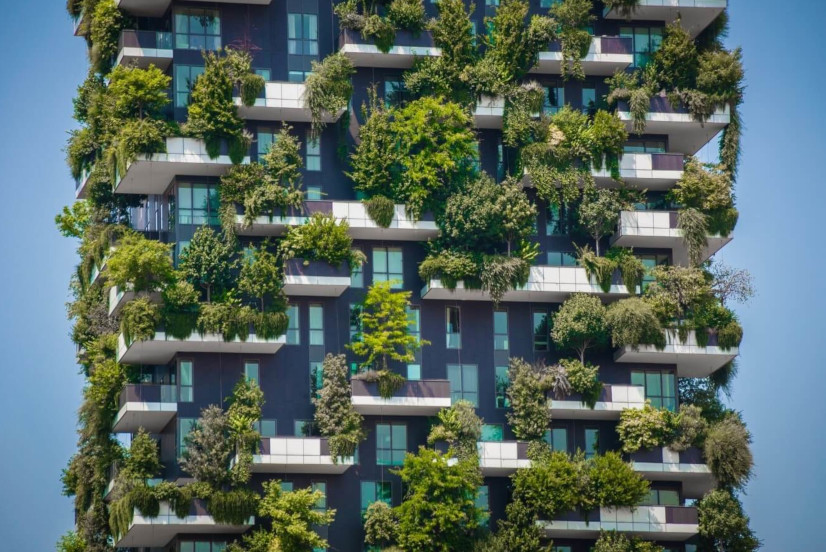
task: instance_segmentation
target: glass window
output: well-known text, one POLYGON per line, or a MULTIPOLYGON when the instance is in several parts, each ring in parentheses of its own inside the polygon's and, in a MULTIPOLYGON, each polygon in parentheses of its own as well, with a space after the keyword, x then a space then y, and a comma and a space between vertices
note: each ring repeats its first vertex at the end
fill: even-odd
POLYGON ((403 80, 394 80, 386 79, 384 82, 384 99, 386 107, 403 106, 406 101, 406 88, 403 80))
POLYGON ((307 186, 306 199, 309 200, 322 200, 322 188, 319 186, 307 186))
POLYGON ((323 385, 323 367, 322 362, 311 361, 309 365, 310 393, 312 397, 318 398, 321 389, 323 385))
POLYGON ((403 286, 403 267, 402 248, 375 247, 373 250, 373 282, 386 281, 392 281, 391 288, 400 290, 403 286))
POLYGON ((260 387, 259 370, 259 361, 246 361, 244 364, 244 372, 246 380, 251 380, 256 382, 260 387))
POLYGON ((563 227, 560 206, 552 204, 548 206, 546 213, 546 236, 555 236, 564 235, 564 229, 563 227))
POLYGON ((310 330, 309 345, 324 345, 323 307, 322 305, 316 304, 309 305, 309 316, 310 330))
POLYGON ((572 552, 572 547, 570 546, 553 546, 552 548, 552 552, 572 552))
POLYGON ((368 507, 375 502, 383 502, 389 506, 392 506, 392 492, 391 483, 386 481, 361 481, 361 499, 360 503, 362 516, 366 513, 368 507))
POLYGON ((679 494, 676 490, 650 489, 648 495, 641 505, 654 506, 658 505, 663 506, 680 506, 679 494))
POLYGON ((292 492, 294 488, 294 486, 293 482, 285 481, 281 481, 280 484, 281 490, 285 492, 292 492))
POLYGON ((326 482, 312 482, 311 487, 312 491, 319 491, 324 494, 316 502, 314 506, 314 510, 319 511, 324 511, 327 507, 327 503, 326 482))
POLYGON ((650 283, 654 282, 655 280, 650 270, 657 266, 665 266, 669 264, 669 259, 667 255, 640 255, 639 257, 646 269, 642 281, 642 290, 644 291, 650 283))
POLYGON ((599 453, 599 430, 594 428, 585 428, 585 459, 593 457, 599 453))
POLYGON ((645 398, 651 401, 651 405, 656 408, 662 408, 673 412, 677 410, 676 387, 675 375, 671 372, 653 371, 635 371, 631 373, 631 381, 632 385, 644 386, 645 390, 645 398))
POLYGON ((446 309, 446 347, 450 349, 461 349, 461 335, 460 312, 460 308, 455 306, 448 306, 446 309))
POLYGON ((182 456, 186 449, 186 437, 196 424, 197 420, 194 418, 178 418, 178 440, 177 445, 178 451, 178 457, 182 456))
POLYGON ((191 92, 197 77, 205 71, 203 66, 182 65, 176 64, 174 68, 175 107, 187 107, 191 98, 191 92))
POLYGON ((504 147, 500 140, 497 145, 497 166, 496 170, 497 174, 497 181, 502 181, 505 177, 504 149, 504 147))
POLYGON ((495 404, 496 408, 506 408, 510 407, 510 402, 507 393, 509 385, 508 366, 495 366, 495 404))
POLYGON ((546 115, 556 114, 564 105, 564 87, 560 86, 556 87, 550 86, 544 88, 544 92, 543 113, 546 115))
POLYGON ((588 114, 592 115, 596 112, 597 108, 596 103, 596 89, 592 87, 583 87, 581 99, 582 99, 582 111, 588 114))
POLYGON ((489 507, 489 489, 487 485, 478 486, 475 501, 475 506, 479 511, 479 523, 483 525, 487 524, 490 516, 489 507))
POLYGON ((286 334, 286 344, 291 345, 296 345, 300 344, 299 309, 297 305, 291 305, 287 308, 288 322, 288 326, 286 334))
POLYGON ((421 364, 407 364, 407 379, 413 381, 417 381, 421 379, 421 364))
POLYGON ((534 311, 532 314, 533 319, 534 337, 534 351, 548 351, 549 347, 549 326, 548 313, 541 311, 534 311))
POLYGON ((262 419, 255 423, 255 427, 256 429, 262 437, 276 437, 277 420, 271 419, 262 419))
POLYGON ((306 437, 312 434, 312 420, 294 420, 294 437, 306 437))
POLYGON ((500 424, 483 424, 481 430, 481 441, 492 442, 500 442, 504 440, 503 431, 503 426, 500 424))
POLYGON ((259 159, 266 154, 277 141, 278 140, 279 130, 272 127, 259 127, 257 131, 257 140, 258 146, 257 148, 259 159))
POLYGON ((194 381, 193 376, 194 374, 193 361, 189 360, 182 360, 178 362, 179 372, 178 379, 179 383, 179 402, 194 402, 194 381))
POLYGON ((557 451, 568 452, 568 432, 567 428, 553 428, 545 432, 544 440, 549 444, 552 450, 557 451))
POLYGON ((556 251, 548 251, 547 256, 547 262, 549 266, 577 266, 577 259, 574 253, 570 252, 556 251))
POLYGON ((361 334, 363 330, 362 319, 363 305, 359 303, 360 304, 350 304, 350 321, 349 325, 350 343, 353 343, 361 340, 361 334))
POLYGON ((318 58, 318 15, 309 13, 288 13, 288 80, 292 82, 303 82, 311 71, 311 61, 318 58))
POLYGON ((453 402, 463 399, 471 402, 474 406, 478 406, 478 369, 476 365, 448 364, 447 367, 448 378, 451 388, 451 398, 453 402))
POLYGON ((406 424, 393 423, 393 424, 376 424, 377 439, 376 441, 377 451, 377 465, 402 465, 407 451, 407 441, 406 424))
POLYGON ((540 7, 545 8, 549 8, 555 4, 556 4, 562 1, 563 0, 540 0, 540 7))
POLYGON ((178 185, 176 208, 178 224, 193 225, 220 225, 219 210, 219 198, 217 186, 204 183, 182 183, 178 185))
POLYGON ((308 130, 306 136, 306 152, 305 167, 307 171, 321 171, 321 153, 320 138, 312 136, 311 131, 308 130))
POLYGON ((204 50, 219 50, 221 46, 221 22, 218 10, 194 8, 176 9, 174 18, 175 24, 175 48, 179 49, 204 50))
POLYGON ((508 314, 506 310, 499 309, 494 311, 494 350, 509 351, 508 332, 508 314))
MULTIPOLYGON (((350 288, 364 288, 364 280, 363 265, 355 266, 351 271, 351 281, 350 288)), ((354 247, 353 251, 356 252, 360 251, 360 249, 354 247)))
POLYGON ((665 153, 666 151, 665 140, 630 140, 625 143, 622 150, 626 153, 665 153))
POLYGON ((663 37, 663 31, 662 27, 621 27, 620 32, 620 37, 632 39, 632 49, 634 53, 634 67, 643 67, 650 61, 653 53, 659 50, 663 37))

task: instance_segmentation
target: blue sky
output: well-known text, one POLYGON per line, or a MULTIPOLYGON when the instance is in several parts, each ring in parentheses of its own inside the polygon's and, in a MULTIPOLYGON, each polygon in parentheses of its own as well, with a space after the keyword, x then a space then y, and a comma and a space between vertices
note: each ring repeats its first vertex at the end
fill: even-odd
MULTIPOLYGON (((823 369, 826 363, 822 321, 816 314, 826 308, 820 223, 825 195, 821 177, 826 151, 823 91, 826 87, 821 36, 826 15, 826 3, 816 0, 795 0, 793 9, 776 0, 730 0, 732 25, 729 44, 743 46, 747 77, 743 155, 737 194, 741 216, 734 241, 721 254, 730 265, 749 267, 757 282, 758 296, 739 312, 746 332, 733 399, 753 431, 756 476, 743 500, 767 551, 800 551, 822 549, 822 497, 826 491, 825 446, 821 424, 826 418, 823 369)), ((60 496, 59 472, 75 447, 75 411, 79 404, 82 381, 76 370, 64 304, 68 300, 67 283, 75 262, 75 244, 57 234, 52 220, 56 211, 73 200, 73 183, 66 169, 62 150, 71 121, 71 99, 86 70, 84 41, 71 35, 71 25, 62 0, 27 0, 23 2, 5 2, 0 35, 4 57, 0 87, 0 176, 3 188, 0 287, 0 366, 7 379, 0 408, 0 541, 4 550, 51 550, 55 541, 73 522, 70 500, 60 496)))

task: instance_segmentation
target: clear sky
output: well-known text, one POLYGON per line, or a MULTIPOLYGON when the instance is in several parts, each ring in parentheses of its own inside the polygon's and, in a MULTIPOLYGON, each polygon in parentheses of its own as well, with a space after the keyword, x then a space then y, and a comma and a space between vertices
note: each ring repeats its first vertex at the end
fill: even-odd
MULTIPOLYGON (((728 44, 743 46, 747 78, 743 156, 737 192, 741 216, 734 241, 720 255, 731 265, 748 267, 756 279, 759 294, 750 305, 739 310, 745 333, 733 402, 743 413, 753 433, 756 475, 744 499, 754 527, 765 543, 764 550, 789 552, 823 549, 823 497, 826 493, 826 446, 822 424, 826 417, 826 389, 822 370, 826 369, 826 328, 817 313, 826 308, 824 237, 824 165, 826 158, 824 95, 826 88, 823 40, 826 3, 819 0, 729 0, 732 29, 728 44)), ((68 300, 67 281, 76 261, 73 242, 58 235, 52 220, 61 207, 73 201, 73 183, 64 162, 63 148, 71 120, 71 99, 86 70, 84 40, 73 37, 63 0, 3 1, 4 15, 0 20, 0 51, 5 52, 0 70, 0 177, 4 198, 0 239, 0 369, 6 378, 0 408, 0 550, 45 551, 74 523, 70 500, 61 496, 59 474, 75 447, 75 410, 79 406, 82 378, 78 375, 63 304, 68 300)))

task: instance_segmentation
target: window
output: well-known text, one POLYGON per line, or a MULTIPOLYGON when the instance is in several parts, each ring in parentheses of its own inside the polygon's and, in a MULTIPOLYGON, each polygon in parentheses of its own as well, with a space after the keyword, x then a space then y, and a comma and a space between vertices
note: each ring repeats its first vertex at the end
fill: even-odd
POLYGON ((483 424, 481 430, 481 441, 490 442, 499 442, 503 441, 504 437, 503 432, 503 426, 500 424, 483 424))
POLYGON ((675 376, 672 372, 649 371, 645 372, 639 371, 631 372, 631 381, 632 385, 644 386, 645 390, 645 398, 651 401, 651 405, 655 408, 663 408, 673 412, 677 409, 675 376))
POLYGON ((547 256, 547 262, 549 266, 577 266, 577 259, 573 252, 552 251, 548 251, 547 256))
POLYGON ((174 19, 175 25, 175 48, 179 49, 202 50, 209 50, 213 51, 221 49, 221 22, 218 10, 193 8, 176 10, 174 19))
POLYGON ((285 481, 281 481, 280 484, 281 490, 285 492, 289 492, 293 491, 294 487, 294 486, 293 482, 285 481))
POLYGON ((195 82, 196 78, 204 72, 204 66, 182 65, 175 64, 174 69, 175 107, 187 107, 191 98, 191 92, 195 82))
POLYGON ((563 222, 560 207, 561 206, 552 204, 548 206, 546 213, 546 236, 557 236, 564 235, 563 222))
POLYGON ((509 385, 508 366, 495 366, 495 404, 496 408, 506 408, 510 407, 510 402, 507 393, 509 385))
MULTIPOLYGON (((421 327, 420 310, 418 307, 406 306, 408 322, 408 330, 409 334, 417 339, 421 339, 421 327)), ((417 362, 407 365, 407 380, 421 380, 421 364, 417 362)), ((420 357, 417 353, 416 357, 418 362, 420 357)))
POLYGON ((327 507, 327 503, 326 482, 312 482, 311 487, 312 491, 319 491, 323 494, 314 505, 314 510, 319 511, 324 511, 327 507))
POLYGON ((392 281, 391 288, 400 290, 403 286, 403 257, 401 248, 374 247, 373 250, 373 282, 388 281, 392 281))
POLYGON ((286 345, 296 345, 300 344, 299 309, 297 305, 291 305, 287 308, 288 326, 286 333, 286 345))
POLYGON ((322 362, 311 361, 309 365, 310 395, 312 397, 318 398, 321 389, 323 385, 323 367, 322 362))
POLYGON ((306 136, 306 152, 305 167, 307 171, 321 171, 321 153, 320 138, 312 136, 311 131, 308 130, 306 136))
POLYGON ((626 153, 665 153, 666 149, 665 140, 629 140, 623 147, 623 151, 626 153))
POLYGON ((421 364, 407 364, 407 380, 414 381, 421 380, 421 364))
POLYGON ((478 486, 475 501, 475 506, 479 511, 479 523, 483 525, 487 524, 490 516, 489 507, 489 489, 488 485, 478 486))
POLYGON ((662 27, 639 27, 635 28, 629 27, 621 27, 620 32, 620 36, 624 38, 630 38, 632 42, 632 50, 634 53, 634 66, 639 67, 643 67, 650 61, 652 54, 659 50, 663 39, 663 31, 662 27))
POLYGON ((553 546, 552 548, 552 552, 572 552, 572 547, 570 546, 553 546))
POLYGON ((560 86, 558 87, 551 86, 544 88, 544 92, 543 113, 546 115, 556 114, 564 105, 564 88, 560 86))
POLYGON ((553 451, 568 452, 568 432, 567 428, 553 428, 545 432, 544 440, 548 443, 553 451))
MULTIPOLYGON (((351 281, 350 288, 364 288, 364 280, 363 265, 355 266, 351 271, 351 281)), ((360 252, 360 249, 354 247, 353 252, 360 252)))
POLYGON ((306 437, 312 434, 312 420, 294 420, 294 437, 306 437))
POLYGON ((587 114, 591 115, 595 114, 597 108, 596 103, 596 89, 592 87, 583 87, 582 90, 581 101, 582 111, 587 114))
POLYGON ((178 224, 193 225, 220 225, 219 212, 219 196, 217 187, 207 183, 197 184, 182 183, 178 185, 176 208, 178 224))
POLYGON ((350 343, 353 343, 361 340, 361 334, 363 330, 362 321, 363 304, 350 304, 350 313, 349 317, 350 321, 349 325, 350 343))
POLYGON ((259 127, 257 131, 257 141, 258 145, 257 150, 259 159, 266 154, 277 141, 280 130, 272 127, 259 127))
POLYGON ((448 378, 451 388, 451 398, 453 402, 463 399, 471 402, 474 406, 478 406, 478 369, 476 365, 448 364, 447 367, 448 378))
POLYGON ((640 255, 639 257, 645 268, 645 272, 642 281, 642 292, 646 289, 649 284, 655 281, 655 279, 650 271, 657 266, 665 266, 669 264, 669 259, 667 255, 640 255))
POLYGON ((178 377, 179 385, 179 402, 193 402, 194 400, 193 362, 190 360, 182 360, 178 362, 179 373, 178 377))
POLYGON ((481 172, 481 167, 480 150, 479 141, 477 140, 471 144, 471 148, 473 153, 467 160, 468 165, 473 168, 473 172, 477 174, 481 172))
POLYGON ((594 457, 599 453, 599 430, 594 428, 585 428, 585 455, 586 459, 594 457))
POLYGON ((501 139, 497 145, 497 168, 496 166, 497 181, 502 181, 505 177, 504 149, 501 139))
POLYGON ((543 8, 549 8, 558 3, 562 1, 563 0, 540 0, 540 7, 543 8))
POLYGON ((307 190, 306 197, 307 200, 322 200, 322 191, 320 186, 307 186, 307 190))
POLYGON ((182 456, 186 449, 186 438, 195 425, 197 421, 195 418, 178 418, 178 439, 177 446, 178 457, 182 456))
POLYGON ((400 107, 405 104, 406 100, 407 91, 403 80, 392 80, 386 79, 384 83, 384 99, 386 107, 388 108, 396 106, 400 107))
POLYGON ((495 310, 493 314, 494 320, 494 350, 509 351, 508 332, 508 314, 506 310, 495 310))
POLYGON ((548 313, 543 311, 534 311, 532 314, 533 319, 534 337, 534 351, 539 351, 541 352, 548 351, 549 347, 549 326, 548 313))
POLYGON ((211 542, 209 541, 181 541, 179 545, 179 552, 223 552, 226 548, 226 542, 222 541, 211 542))
POLYGON ((460 307, 448 306, 446 309, 446 347, 450 349, 461 349, 461 335, 460 312, 460 307))
POLYGON ((254 381, 260 386, 259 361, 246 361, 244 364, 244 369, 245 379, 254 381))
POLYGON ((318 304, 311 304, 309 307, 309 322, 310 326, 309 335, 309 344, 323 346, 324 342, 323 311, 323 306, 318 304))
POLYGON ((317 15, 308 13, 288 13, 288 80, 292 82, 303 82, 311 71, 311 61, 318 58, 318 28, 317 15))
POLYGON ((277 433, 276 431, 277 425, 277 421, 274 419, 261 419, 255 423, 255 429, 259 432, 262 437, 276 437, 277 433))
POLYGON ((402 465, 407 451, 407 440, 406 425, 394 423, 394 424, 376 424, 377 440, 376 439, 377 452, 376 461, 377 465, 391 465, 395 466, 402 465))
POLYGON ((386 481, 361 481, 361 498, 360 503, 362 516, 366 513, 368 507, 375 502, 383 502, 389 506, 392 506, 392 492, 391 483, 386 481))
POLYGON ((647 498, 642 503, 642 505, 651 506, 661 505, 662 506, 680 506, 679 493, 675 490, 666 490, 650 489, 647 498))

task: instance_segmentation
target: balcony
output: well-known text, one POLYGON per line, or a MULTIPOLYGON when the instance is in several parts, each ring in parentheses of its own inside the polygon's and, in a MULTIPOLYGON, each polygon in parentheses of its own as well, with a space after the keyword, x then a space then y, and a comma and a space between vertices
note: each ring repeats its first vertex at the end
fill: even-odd
POLYGON ((613 420, 618 420, 622 410, 630 408, 642 409, 645 403, 644 390, 643 386, 604 384, 602 394, 592 410, 576 397, 568 397, 564 400, 551 399, 551 411, 553 419, 613 420))
POLYGON ((627 508, 612 508, 602 507, 588 514, 588 520, 576 513, 571 513, 556 520, 536 522, 545 530, 547 538, 581 538, 594 539, 599 537, 600 531, 617 531, 641 537, 650 540, 677 542, 687 540, 698 533, 698 516, 697 509, 693 507, 671 506, 640 506, 635 509, 627 508))
MULTIPOLYGON (((646 126, 644 132, 648 134, 667 135, 669 151, 692 155, 696 153, 730 123, 730 111, 728 106, 722 109, 718 109, 704 122, 697 121, 684 107, 672 107, 666 97, 658 96, 651 99, 650 109, 646 117, 646 126)), ((626 128, 629 133, 633 133, 633 120, 628 104, 624 102, 619 102, 617 114, 626 124, 626 128)))
MULTIPOLYGON (((171 4, 171 0, 116 0, 117 7, 131 15, 142 17, 160 17, 164 15, 171 4)), ((270 5, 271 0, 212 0, 216 3, 231 4, 266 5, 270 5)))
POLYGON ((117 315, 125 304, 139 297, 146 297, 153 303, 159 304, 162 300, 161 292, 140 292, 136 293, 128 288, 124 291, 115 286, 109 288, 108 309, 109 316, 117 315))
POLYGON ((305 261, 299 258, 285 260, 284 267, 284 283, 283 290, 289 296, 306 296, 339 297, 351 284, 351 274, 349 266, 345 263, 338 267, 334 267, 323 261, 305 261))
POLYGON ((88 28, 85 11, 81 9, 77 16, 72 16, 73 30, 73 36, 84 36, 88 32, 88 28))
POLYGON ((676 366, 678 377, 706 377, 732 360, 739 354, 738 346, 725 350, 717 345, 717 336, 714 332, 710 333, 707 346, 703 347, 698 344, 694 332, 690 331, 686 340, 680 340, 679 336, 676 331, 670 330, 666 333, 666 347, 661 351, 650 345, 643 345, 636 348, 626 346, 617 350, 614 355, 615 362, 622 363, 649 364, 670 364, 676 366))
POLYGON ((145 69, 150 65, 154 65, 163 71, 167 70, 173 59, 173 36, 171 32, 124 30, 120 33, 119 44, 119 52, 115 65, 134 66, 145 69))
MULTIPOLYGON (((585 269, 581 267, 561 266, 532 266, 527 284, 521 288, 506 292, 502 300, 509 302, 563 302, 571 293, 585 293, 594 294, 606 299, 618 299, 629 295, 618 274, 614 275, 609 293, 604 293, 600 287, 586 275, 585 269)), ((421 294, 422 299, 435 300, 491 301, 490 295, 485 291, 466 288, 463 282, 458 282, 455 290, 446 289, 440 280, 434 278, 423 288, 421 294)))
MULTIPOLYGON (((628 38, 601 36, 597 36, 592 39, 588 52, 581 61, 583 70, 586 75, 601 76, 611 76, 618 70, 623 70, 633 63, 632 41, 628 38)), ((540 52, 538 58, 538 64, 529 72, 541 74, 560 74, 563 61, 561 50, 561 43, 553 42, 549 50, 540 52)))
POLYGON ((254 523, 254 518, 250 518, 245 525, 230 525, 216 523, 207 510, 205 501, 196 498, 191 505, 189 514, 184 518, 178 518, 167 502, 161 502, 158 516, 153 518, 145 517, 135 508, 132 521, 126 534, 117 536, 114 543, 117 548, 159 548, 164 547, 178 534, 198 535, 223 534, 241 534, 247 531, 254 523))
MULTIPOLYGON (((624 153, 620 159, 620 177, 626 185, 653 190, 667 190, 673 187, 682 176, 684 171, 684 154, 660 153, 624 153)), ((616 185, 609 170, 604 166, 600 171, 593 170, 592 174, 599 185, 616 185)))
POLYGON ((477 105, 474 111, 474 123, 477 128, 488 129, 501 129, 503 124, 504 106, 505 102, 503 97, 482 96, 477 105))
MULTIPOLYGON (((272 81, 265 83, 264 98, 257 98, 253 106, 246 106, 241 103, 240 97, 235 97, 234 101, 238 108, 238 113, 243 119, 265 121, 287 121, 308 123, 312 122, 311 112, 306 103, 306 83, 280 82, 272 81)), ((325 114, 321 117, 324 123, 335 123, 341 116, 345 109, 341 109, 333 114, 325 114)))
MULTIPOLYGON (((611 239, 611 246, 659 249, 673 249, 673 261, 675 265, 688 266, 688 251, 683 239, 683 233, 678 227, 678 213, 674 211, 622 211, 617 231, 611 239)), ((714 235, 707 237, 708 244, 704 251, 702 260, 707 260, 730 242, 732 238, 714 235)))
POLYGON ((245 236, 278 236, 284 234, 288 228, 304 224, 312 213, 333 214, 338 221, 344 220, 348 222, 350 235, 355 239, 366 240, 423 241, 438 236, 438 228, 435 223, 432 213, 425 213, 421 220, 416 221, 407 216, 404 205, 397 204, 394 209, 394 216, 388 228, 384 228, 375 223, 368 215, 365 205, 360 201, 320 201, 305 201, 302 211, 292 211, 288 213, 257 217, 251 227, 243 228, 243 214, 236 215, 236 233, 245 236))
MULTIPOLYGON (((166 153, 140 154, 137 159, 128 165, 126 172, 115 185, 115 192, 125 194, 163 194, 177 175, 220 177, 233 165, 224 147, 222 155, 213 160, 207 155, 205 145, 202 140, 194 138, 168 137, 166 141, 166 153)), ((241 162, 247 165, 250 161, 248 156, 241 162)))
POLYGON ((393 68, 404 69, 412 67, 414 60, 418 57, 432 57, 441 55, 440 49, 434 46, 431 34, 425 30, 417 36, 407 31, 397 31, 395 37, 394 44, 387 53, 382 52, 370 41, 364 39, 358 31, 343 29, 339 36, 339 51, 346 55, 357 67, 393 68))
POLYGON ((173 385, 141 384, 126 384, 119 397, 119 410, 113 428, 113 433, 134 433, 143 428, 150 433, 156 434, 161 432, 177 414, 177 387, 173 385))
POLYGON ((477 444, 481 474, 486 477, 503 477, 511 475, 518 469, 529 468, 532 462, 528 459, 528 443, 520 441, 482 441, 477 444))
POLYGON ((371 383, 354 378, 351 382, 352 395, 350 399, 355 410, 364 415, 434 416, 442 409, 451 407, 450 385, 448 380, 425 380, 407 381, 392 397, 385 399, 379 395, 377 383, 371 383))
POLYGON ((682 491, 685 497, 699 499, 715 487, 715 480, 710 470, 703 460, 702 453, 699 449, 693 448, 680 452, 673 451, 666 446, 648 451, 640 451, 629 456, 634 470, 640 473, 647 479, 653 481, 680 481, 682 485, 682 491))
POLYGON ((340 458, 336 464, 330 454, 328 439, 316 437, 275 437, 262 439, 260 453, 253 456, 252 473, 274 473, 341 474, 354 465, 354 458, 340 458))
POLYGON ((89 189, 89 180, 91 175, 92 169, 84 169, 81 174, 79 178, 75 179, 75 191, 76 199, 86 199, 89 189))
POLYGON ((161 365, 166 364, 179 353, 204 353, 266 355, 275 354, 286 342, 285 336, 269 339, 262 339, 251 333, 244 342, 237 338, 231 341, 224 341, 223 336, 219 334, 200 334, 194 331, 187 339, 176 339, 159 330, 151 340, 135 341, 130 344, 126 343, 123 334, 119 335, 118 346, 118 362, 126 364, 140 364, 161 365))
MULTIPOLYGON (((645 21, 663 21, 670 23, 680 18, 682 26, 694 37, 707 27, 716 17, 726 9, 727 0, 639 0, 639 5, 633 9, 630 19, 645 21)), ((604 15, 605 19, 626 19, 616 11, 605 8, 604 15)))

